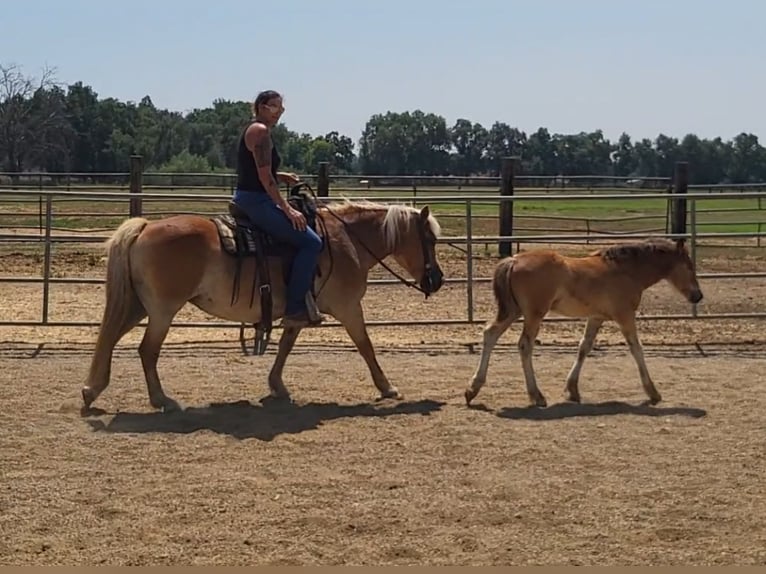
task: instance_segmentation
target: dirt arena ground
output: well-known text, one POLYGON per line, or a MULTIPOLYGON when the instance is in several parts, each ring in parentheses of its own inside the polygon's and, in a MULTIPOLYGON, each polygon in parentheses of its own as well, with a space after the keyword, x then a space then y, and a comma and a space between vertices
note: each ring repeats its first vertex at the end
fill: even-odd
MULTIPOLYGON (((82 418, 78 398, 90 358, 95 329, 0 328, 0 469, 0 562, 4 564, 717 564, 766 564, 766 423, 766 337, 763 320, 641 321, 648 366, 665 400, 655 407, 646 407, 635 366, 614 327, 605 328, 582 372, 583 405, 563 403, 563 387, 582 325, 546 322, 533 359, 549 408, 529 409, 515 345, 519 327, 512 328, 493 357, 488 382, 472 408, 466 407, 461 394, 476 365, 481 326, 438 328, 377 327, 370 330, 382 367, 404 395, 403 401, 378 401, 366 368, 342 329, 330 328, 303 333, 284 373, 294 404, 263 402, 274 347, 262 358, 240 353, 237 329, 173 329, 158 365, 165 389, 187 409, 179 414, 157 414, 149 407, 136 347, 143 330, 129 334, 115 352, 112 383, 96 404, 103 412, 82 418)), ((365 302, 369 320, 465 318, 465 285, 451 285, 426 302, 413 291, 399 285, 371 288, 365 302)), ((702 283, 706 298, 699 312, 763 311, 765 279, 723 280, 702 283)), ((51 320, 99 320, 103 295, 102 286, 53 285, 51 289, 51 320)), ((0 284, 0 317, 6 320, 37 320, 40 315, 42 286, 0 284)), ((711 248, 701 254, 700 271, 766 270, 763 253, 751 249, 734 256, 711 248)), ((102 277, 103 265, 96 252, 56 250, 54 275, 102 277)), ((6 249, 0 256, 3 275, 40 275, 39 255, 6 249)), ((642 313, 685 312, 689 307, 665 285, 648 291, 642 313)), ((493 302, 486 284, 475 288, 476 318, 486 319, 493 302)), ((459 252, 446 251, 442 261, 449 277, 466 273, 459 252)), ((488 275, 493 259, 478 260, 475 275, 488 275)), ((207 319, 191 307, 178 320, 207 319)))

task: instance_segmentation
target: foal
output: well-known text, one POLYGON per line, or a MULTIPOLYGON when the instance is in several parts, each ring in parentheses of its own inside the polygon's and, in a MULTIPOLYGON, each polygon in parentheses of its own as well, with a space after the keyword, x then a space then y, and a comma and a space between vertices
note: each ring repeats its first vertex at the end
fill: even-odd
POLYGON ((596 336, 604 321, 613 320, 617 322, 637 365, 642 385, 652 405, 661 402, 661 397, 648 372, 636 330, 635 315, 644 291, 664 278, 691 303, 697 303, 704 298, 697 281, 695 268, 682 239, 675 241, 655 237, 644 241, 610 246, 583 257, 569 257, 548 249, 533 250, 502 259, 496 267, 493 279, 493 288, 497 309, 496 318, 485 327, 480 362, 469 386, 464 393, 467 405, 476 397, 485 382, 491 353, 498 340, 514 321, 523 316, 524 322, 518 345, 529 399, 537 406, 544 407, 547 403, 537 384, 532 363, 533 346, 543 318, 550 312, 569 317, 588 318, 579 346, 577 357, 567 376, 566 389, 569 401, 580 402, 578 380, 585 358, 591 350, 596 336))

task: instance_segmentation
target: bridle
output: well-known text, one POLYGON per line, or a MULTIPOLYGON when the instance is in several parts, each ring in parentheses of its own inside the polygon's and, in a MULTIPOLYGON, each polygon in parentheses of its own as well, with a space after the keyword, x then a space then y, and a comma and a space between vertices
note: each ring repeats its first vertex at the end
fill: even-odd
MULTIPOLYGON (((418 216, 417 221, 417 226, 422 252, 424 264, 424 270, 423 275, 419 283, 404 277, 392 269, 365 244, 353 231, 350 225, 323 202, 326 211, 342 224, 348 233, 354 237, 358 242, 376 261, 403 284, 424 294, 426 299, 435 292, 435 281, 434 276, 437 271, 435 256, 430 253, 428 247, 429 240, 426 233, 426 223, 418 216)), ((291 189, 290 194, 295 194, 300 187, 306 187, 318 204, 319 200, 310 185, 305 182, 301 182, 291 189)), ((326 244, 332 261, 332 255, 330 246, 328 241, 326 244)), ((323 232, 326 237, 327 230, 323 223, 323 232)))

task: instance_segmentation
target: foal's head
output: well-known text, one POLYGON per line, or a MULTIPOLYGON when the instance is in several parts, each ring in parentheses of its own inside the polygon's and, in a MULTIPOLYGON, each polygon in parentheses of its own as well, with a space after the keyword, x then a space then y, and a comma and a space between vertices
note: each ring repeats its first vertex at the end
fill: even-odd
POLYGON ((419 210, 408 206, 390 205, 388 209, 384 222, 386 241, 393 257, 419 284, 424 293, 428 296, 438 291, 443 286, 443 274, 438 262, 436 254, 436 244, 440 231, 440 227, 436 219, 431 215, 428 205, 419 210))
POLYGON ((650 283, 661 279, 665 279, 692 303, 697 303, 702 300, 703 296, 699 286, 694 263, 691 259, 683 239, 674 241, 664 238, 651 238, 640 242, 615 245, 600 251, 601 256, 607 260, 628 268, 631 276, 640 281, 644 278, 648 278, 650 283))
POLYGON ((671 260, 672 264, 666 279, 682 294, 692 303, 697 303, 702 300, 703 296, 696 274, 695 264, 691 259, 683 238, 675 241, 675 249, 671 250, 672 255, 671 260))

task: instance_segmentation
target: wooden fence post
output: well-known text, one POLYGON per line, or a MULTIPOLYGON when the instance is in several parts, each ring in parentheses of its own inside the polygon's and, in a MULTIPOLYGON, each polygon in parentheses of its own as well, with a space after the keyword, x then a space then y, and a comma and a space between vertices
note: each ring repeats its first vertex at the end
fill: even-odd
MULTIPOLYGON (((515 175, 519 158, 516 155, 511 157, 503 157, 501 161, 501 196, 513 196, 514 192, 514 183, 515 175)), ((513 223, 514 201, 501 201, 499 207, 499 236, 509 236, 513 234, 513 223)), ((511 241, 501 239, 499 243, 499 253, 500 257, 508 257, 511 253, 511 241)))
POLYGON ((319 168, 317 184, 317 193, 318 197, 329 197, 329 162, 319 162, 319 168))
POLYGON ((677 161, 675 164, 673 194, 671 209, 671 234, 686 234, 687 207, 688 171, 689 163, 684 161, 677 161))
POLYGON ((135 197, 130 197, 130 217, 137 217, 142 216, 142 199, 140 195, 142 192, 143 157, 139 155, 131 155, 130 160, 130 194, 135 194, 135 197))

